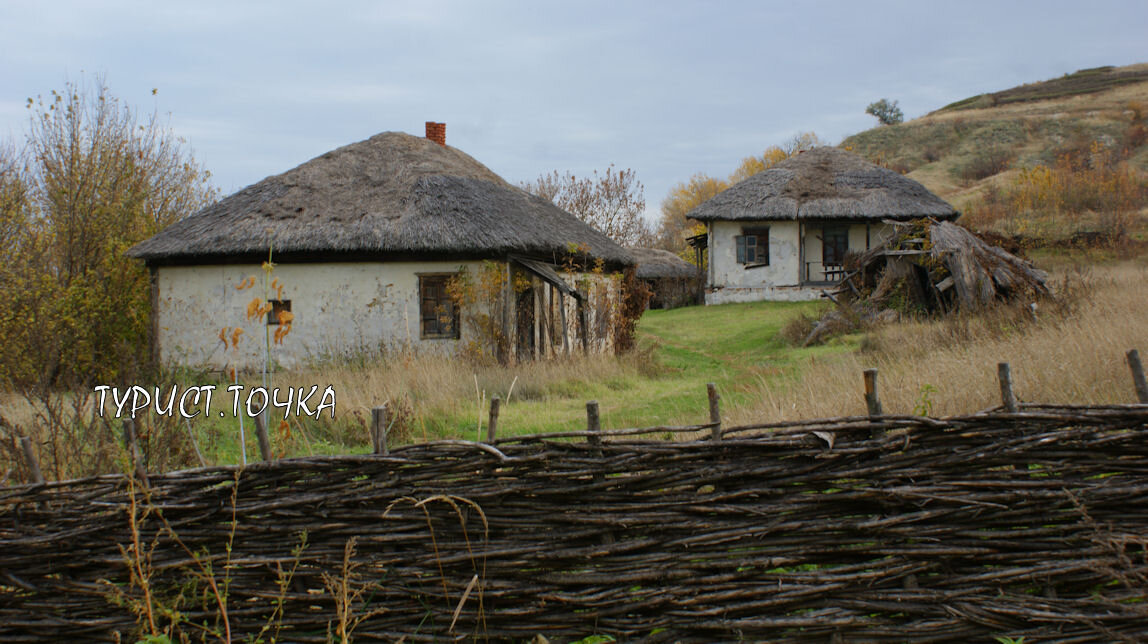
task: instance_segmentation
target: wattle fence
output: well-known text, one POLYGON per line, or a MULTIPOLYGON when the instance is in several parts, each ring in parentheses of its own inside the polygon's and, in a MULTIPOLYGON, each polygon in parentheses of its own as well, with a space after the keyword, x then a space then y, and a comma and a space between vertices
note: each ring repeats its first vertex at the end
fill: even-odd
MULTIPOLYGON (((944 419, 882 415, 731 427, 716 422, 690 427, 508 438, 488 443, 452 441, 398 447, 383 455, 298 459, 146 476, 117 475, 0 489, 0 641, 134 641, 140 634, 174 629, 193 639, 310 642, 475 639, 572 641, 595 634, 642 641, 991 641, 997 637, 1073 642, 1148 641, 1148 405, 1054 406, 1015 403, 1003 369, 1001 409, 944 419), (651 432, 702 432, 701 440, 643 440, 651 432)), ((869 400, 879 413, 874 378, 869 400)))

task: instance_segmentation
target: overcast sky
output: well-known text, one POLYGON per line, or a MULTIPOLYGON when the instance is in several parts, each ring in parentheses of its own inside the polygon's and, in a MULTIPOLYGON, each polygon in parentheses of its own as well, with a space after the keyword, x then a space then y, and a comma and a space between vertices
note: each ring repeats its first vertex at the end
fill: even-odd
POLYGON ((447 140, 515 184, 555 169, 579 174, 613 165, 636 170, 652 215, 672 186, 698 172, 727 176, 742 158, 809 130, 832 143, 876 124, 864 107, 879 98, 897 99, 909 119, 956 100, 1094 66, 1148 62, 1148 2, 1141 0, 1073 2, 789 1, 734 2, 614 1, 273 2, 1 0, 0 7, 0 137, 21 140, 27 128, 26 100, 75 81, 103 76, 112 93, 144 112, 159 111, 189 144, 225 195, 338 147, 389 129, 422 135, 427 119, 447 123, 447 140))

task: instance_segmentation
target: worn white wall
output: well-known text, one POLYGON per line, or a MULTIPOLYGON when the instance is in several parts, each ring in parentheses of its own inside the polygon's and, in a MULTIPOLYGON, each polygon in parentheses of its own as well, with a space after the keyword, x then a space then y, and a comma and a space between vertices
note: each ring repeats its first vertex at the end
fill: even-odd
MULTIPOLYGON (((291 332, 280 345, 272 345, 272 359, 287 368, 331 356, 390 348, 410 347, 420 351, 453 352, 459 342, 452 339, 420 339, 418 284, 418 273, 452 273, 465 266, 478 271, 482 262, 446 262, 329 263, 277 264, 272 275, 283 285, 282 299, 291 300, 294 319, 291 332)), ((252 264, 160 267, 158 271, 158 299, 157 322, 161 360, 170 363, 217 368, 234 367, 256 369, 263 364, 263 348, 266 326, 263 319, 247 321, 246 306, 255 297, 264 298, 261 266, 252 264), (237 349, 225 349, 218 336, 222 327, 245 329, 237 349), (255 276, 258 284, 254 289, 236 290, 248 276, 255 276)), ((468 340, 467 324, 461 330, 463 343, 468 340)))
MULTIPOLYGON (((768 300, 788 301, 813 300, 820 298, 820 288, 801 286, 804 269, 801 261, 820 263, 822 258, 821 223, 805 222, 804 259, 798 251, 801 244, 799 223, 795 221, 752 222, 732 221, 713 221, 709 227, 709 277, 706 296, 706 304, 768 300), (742 234, 743 228, 769 226, 770 266, 748 269, 737 263, 735 237, 742 234)), ((849 224, 849 247, 853 250, 866 250, 866 224, 849 224)), ((878 222, 869 224, 869 246, 877 245, 894 231, 892 226, 878 222)), ((815 270, 810 277, 815 280, 821 275, 815 270)))

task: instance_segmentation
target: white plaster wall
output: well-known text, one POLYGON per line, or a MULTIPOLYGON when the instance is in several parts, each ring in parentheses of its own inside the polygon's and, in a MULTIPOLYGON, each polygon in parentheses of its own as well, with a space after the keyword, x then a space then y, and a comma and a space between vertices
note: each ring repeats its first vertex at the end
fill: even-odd
POLYGON ((712 225, 709 243, 711 274, 710 287, 733 288, 751 288, 765 286, 797 286, 799 256, 798 249, 798 223, 793 221, 764 222, 760 223, 715 221, 712 225), (737 262, 735 237, 741 235, 744 227, 769 227, 769 266, 747 269, 737 262))
MULTIPOLYGON (((482 262, 422 262, 277 264, 272 275, 283 285, 282 299, 291 300, 294 317, 291 332, 280 345, 272 345, 272 358, 283 366, 290 367, 321 358, 383 348, 411 347, 420 351, 453 352, 459 341, 451 339, 420 340, 418 285, 418 273, 452 273, 465 266, 477 272, 482 262)), ((161 267, 158 271, 158 300, 157 321, 161 360, 170 363, 217 368, 233 367, 255 369, 263 364, 263 349, 266 327, 264 319, 246 321, 246 305, 255 297, 265 299, 262 286, 263 271, 258 264, 174 267, 161 267), (237 349, 225 349, 218 336, 222 327, 245 329, 237 349), (236 290, 236 286, 249 276, 255 276, 258 284, 254 289, 236 290)), ((461 328, 462 342, 469 341, 466 323, 461 328)))

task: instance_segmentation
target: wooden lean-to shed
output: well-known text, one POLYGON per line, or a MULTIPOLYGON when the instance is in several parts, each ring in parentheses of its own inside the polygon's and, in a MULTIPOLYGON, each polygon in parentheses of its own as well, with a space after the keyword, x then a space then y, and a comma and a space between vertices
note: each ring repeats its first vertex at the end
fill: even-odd
POLYGON ((940 221, 955 220, 960 213, 916 181, 868 161, 853 152, 831 147, 819 147, 800 153, 738 183, 696 207, 686 216, 705 223, 709 257, 705 300, 707 304, 742 301, 817 299, 824 287, 837 283, 845 276, 844 257, 849 252, 862 252, 878 245, 893 233, 892 223, 927 217, 940 221))
POLYGON ((398 349, 452 354, 462 348, 491 352, 503 360, 526 359, 574 351, 610 351, 612 346, 610 317, 618 304, 619 273, 633 261, 617 243, 549 202, 513 186, 467 154, 445 144, 445 124, 427 122, 427 138, 390 131, 334 150, 283 173, 255 183, 180 221, 129 250, 127 255, 145 260, 152 274, 154 336, 161 361, 189 365, 253 367, 262 363, 266 326, 278 328, 289 310, 291 330, 273 349, 274 360, 287 366, 330 357, 398 349), (255 296, 269 302, 274 311, 256 320, 248 319, 247 307, 255 296), (262 264, 272 258, 274 289, 264 289, 262 264), (458 297, 461 282, 480 292, 478 298, 458 297), (237 328, 245 329, 237 346, 229 341, 237 328), (251 275, 257 277, 254 288, 238 289, 251 275))

